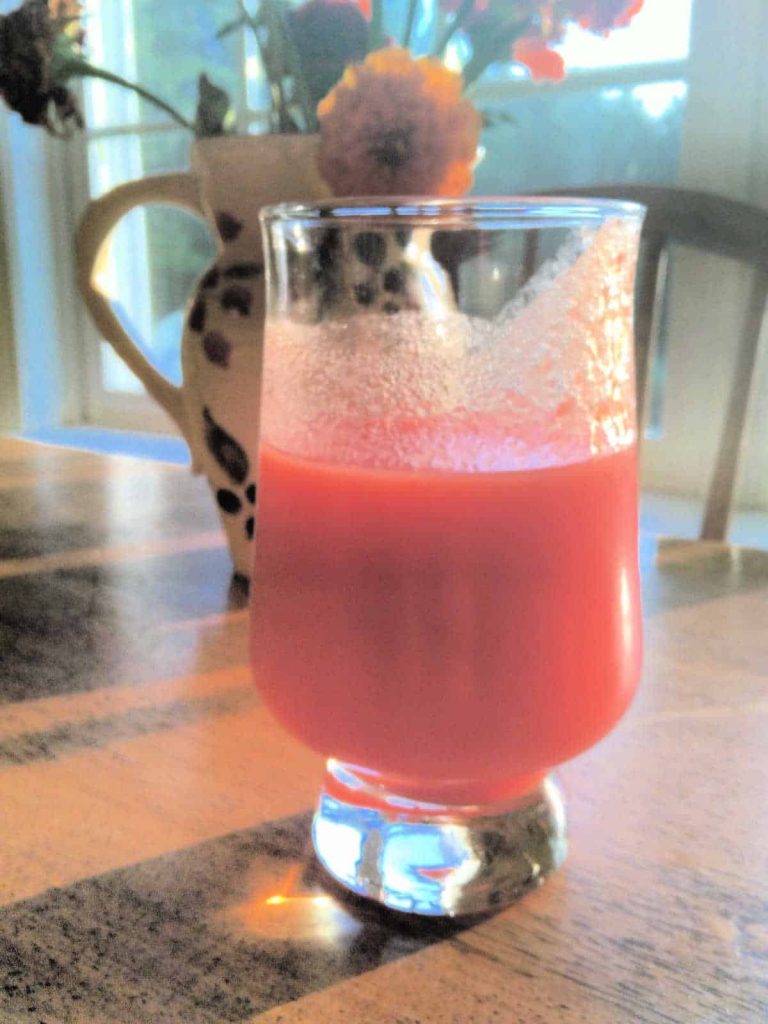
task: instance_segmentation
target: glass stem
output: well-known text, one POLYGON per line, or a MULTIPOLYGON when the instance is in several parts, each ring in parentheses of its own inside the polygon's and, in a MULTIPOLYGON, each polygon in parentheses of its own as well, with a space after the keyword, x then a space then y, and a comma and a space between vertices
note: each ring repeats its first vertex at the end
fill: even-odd
POLYGON ((92 65, 86 62, 78 62, 67 69, 69 76, 87 78, 94 78, 109 82, 132 91, 145 100, 162 110, 181 126, 190 131, 194 132, 194 125, 169 104, 143 87, 127 80, 118 75, 92 65))

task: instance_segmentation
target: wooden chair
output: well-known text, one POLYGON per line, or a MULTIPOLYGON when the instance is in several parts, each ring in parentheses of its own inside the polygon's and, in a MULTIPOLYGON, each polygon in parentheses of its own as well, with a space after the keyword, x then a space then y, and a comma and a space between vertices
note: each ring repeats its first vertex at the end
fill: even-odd
POLYGON ((638 418, 642 424, 649 373, 666 293, 669 244, 674 243, 734 259, 751 267, 754 273, 749 300, 737 338, 736 363, 714 467, 706 495, 700 538, 707 540, 724 540, 727 532, 765 308, 768 297, 768 211, 752 205, 697 190, 649 185, 599 185, 586 188, 558 189, 547 194, 613 198, 639 202, 647 207, 638 268, 635 317, 638 418))

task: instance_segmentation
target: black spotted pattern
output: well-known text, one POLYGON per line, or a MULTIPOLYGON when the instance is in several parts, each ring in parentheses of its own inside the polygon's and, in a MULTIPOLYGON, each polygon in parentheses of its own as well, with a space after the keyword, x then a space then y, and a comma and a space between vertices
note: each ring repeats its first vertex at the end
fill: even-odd
POLYGON ((365 283, 358 283, 354 285, 353 291, 355 298, 358 304, 366 307, 370 306, 375 302, 376 296, 376 290, 371 284, 365 283))
POLYGON ((248 456, 240 444, 230 435, 213 419, 208 408, 203 409, 205 439, 206 445, 218 464, 227 474, 233 482, 242 485, 248 476, 249 468, 248 456))
MULTIPOLYGON (((246 484, 250 466, 247 455, 237 441, 215 421, 206 407, 203 412, 206 444, 219 465, 223 468, 234 484, 243 486, 244 498, 252 507, 256 500, 256 485, 252 480, 246 484)), ((232 489, 223 486, 216 491, 216 500, 219 507, 226 515, 237 516, 243 509, 243 498, 232 489)), ((248 514, 244 524, 244 530, 249 541, 253 539, 255 519, 248 508, 248 514)))
POLYGON ((232 491, 228 489, 222 488, 217 490, 216 497, 217 503, 224 512, 231 515, 237 514, 240 510, 242 506, 240 498, 232 491))
MULTIPOLYGON (((216 493, 216 501, 222 511, 228 515, 234 516, 243 511, 243 501, 239 495, 227 488, 219 488, 216 493)), ((254 535, 255 525, 255 517, 248 508, 244 528, 247 539, 252 540, 254 535)), ((254 505, 256 498, 256 484, 252 482, 244 490, 245 498, 250 505, 254 505)), ((2 752, 0 744, 0 756, 2 752)))
POLYGON ((247 261, 233 264, 229 266, 222 271, 224 277, 233 280, 248 280, 260 276, 263 272, 264 268, 263 263, 256 261, 247 261))
POLYGON ((382 235, 376 232, 362 232, 354 237, 354 247, 357 258, 365 265, 376 268, 381 266, 386 256, 386 240, 382 235))
POLYGON ((190 330, 197 332, 203 332, 206 320, 206 304, 202 298, 198 298, 193 305, 189 315, 188 324, 190 330))
POLYGON ((235 240, 241 233, 244 225, 232 214, 225 211, 217 211, 215 214, 215 221, 221 239, 226 242, 235 240))
POLYGON ((399 312, 401 307, 397 303, 390 301, 388 301, 383 304, 382 308, 383 312, 389 315, 395 314, 399 312))
POLYGON ((208 289, 214 288, 218 285, 220 277, 220 270, 215 266, 208 270, 201 280, 201 287, 208 289))
POLYGON ((326 228, 322 235, 313 254, 313 276, 319 293, 318 304, 318 316, 320 320, 334 304, 339 293, 340 287, 337 277, 338 262, 341 246, 340 231, 335 228, 326 228))
POLYGON ((398 294, 402 293, 405 288, 405 276, 403 272, 400 268, 389 268, 384 275, 383 284, 384 290, 389 293, 398 294))
POLYGON ((227 312, 236 312, 241 316, 246 317, 250 315, 252 304, 252 295, 249 290, 239 285, 229 285, 222 293, 220 299, 221 308, 227 312))
POLYGON ((203 349, 207 359, 212 363, 222 368, 228 368, 232 346, 225 336, 219 332, 215 331, 208 331, 203 338, 203 349))

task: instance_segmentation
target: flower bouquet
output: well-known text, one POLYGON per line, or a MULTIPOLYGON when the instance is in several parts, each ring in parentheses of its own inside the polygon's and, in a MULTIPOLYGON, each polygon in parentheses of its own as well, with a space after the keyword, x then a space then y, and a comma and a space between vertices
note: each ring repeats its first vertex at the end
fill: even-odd
MULTIPOLYGON (((383 0, 309 0, 299 4, 283 0, 261 0, 251 9, 239 0, 233 19, 218 32, 221 37, 242 29, 253 34, 270 95, 269 128, 272 133, 321 133, 320 170, 335 194, 400 193, 459 195, 469 189, 483 117, 471 103, 472 88, 490 66, 507 63, 527 68, 534 78, 558 80, 567 71, 556 47, 572 24, 602 35, 628 24, 643 6, 643 0, 441 0, 437 3, 412 0, 400 7, 402 24, 395 27, 383 0)), ((202 70, 198 82, 198 102, 194 114, 189 117, 149 90, 90 62, 85 55, 82 5, 72 0, 27 0, 0 20, 0 95, 27 123, 40 125, 53 134, 67 135, 84 124, 75 87, 79 79, 98 78, 135 92, 199 138, 231 133, 234 119, 229 98, 202 70)))
MULTIPOLYGON (((246 579, 250 571, 256 494, 257 432, 265 294, 259 210, 269 203, 343 195, 463 195, 471 187, 484 116, 472 102, 472 88, 492 64, 525 64, 536 77, 561 78, 565 68, 554 47, 572 22, 601 33, 626 23, 640 10, 641 0, 416 0, 398 6, 401 24, 393 25, 392 6, 380 0, 308 0, 299 4, 281 0, 241 1, 218 34, 252 33, 269 93, 268 133, 237 136, 229 95, 202 70, 198 82, 196 110, 186 115, 145 87, 92 64, 85 55, 82 10, 73 0, 27 0, 0 21, 0 96, 27 122, 64 137, 84 126, 76 85, 88 77, 105 80, 143 97, 192 134, 191 171, 152 176, 123 184, 89 204, 75 238, 79 288, 99 332, 173 420, 189 444, 194 469, 206 475, 226 532, 236 574, 246 579), (181 343, 182 387, 166 379, 150 362, 101 289, 97 269, 111 231, 130 208, 148 203, 179 205, 206 219, 219 254, 199 279, 186 306, 181 343)), ((397 313, 409 299, 402 254, 387 252, 376 235, 358 240, 350 260, 362 276, 344 286, 322 277, 330 268, 311 265, 306 272, 324 301, 314 313, 321 318, 346 300, 374 315, 397 313)), ((472 239, 459 232, 435 232, 408 245, 419 250, 444 303, 450 306, 460 264, 469 257, 472 239)), ((328 263, 345 264, 343 254, 328 263)))

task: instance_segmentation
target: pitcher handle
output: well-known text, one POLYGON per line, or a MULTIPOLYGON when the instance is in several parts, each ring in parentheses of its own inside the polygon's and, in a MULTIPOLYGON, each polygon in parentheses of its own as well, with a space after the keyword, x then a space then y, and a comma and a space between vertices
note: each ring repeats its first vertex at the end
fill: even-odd
POLYGON ((122 184, 89 203, 77 229, 75 243, 78 288, 98 330, 133 373, 141 380, 147 391, 169 415, 190 445, 190 438, 181 390, 158 371, 147 359, 116 316, 108 299, 95 285, 95 273, 103 244, 120 219, 133 208, 148 203, 162 203, 182 207, 204 218, 196 182, 191 173, 180 172, 152 176, 122 184))

